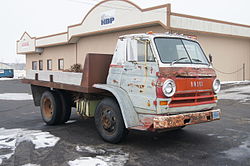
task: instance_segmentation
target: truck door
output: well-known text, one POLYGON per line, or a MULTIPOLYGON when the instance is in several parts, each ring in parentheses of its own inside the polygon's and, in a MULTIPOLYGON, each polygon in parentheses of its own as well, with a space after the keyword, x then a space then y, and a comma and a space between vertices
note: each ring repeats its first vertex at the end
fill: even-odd
POLYGON ((155 59, 149 39, 137 39, 127 39, 126 55, 126 59, 124 63, 123 71, 121 81, 121 88, 127 91, 129 95, 134 106, 138 112, 145 113, 156 113, 156 106, 154 105, 156 98, 156 84, 157 78, 156 74, 159 70, 158 66, 155 59))

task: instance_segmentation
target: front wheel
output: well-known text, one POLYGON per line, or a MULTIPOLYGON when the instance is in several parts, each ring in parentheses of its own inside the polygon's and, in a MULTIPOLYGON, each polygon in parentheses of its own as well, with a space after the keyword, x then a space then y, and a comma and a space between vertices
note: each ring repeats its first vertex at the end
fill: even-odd
POLYGON ((123 139, 125 138, 127 132, 124 123, 123 118, 121 113, 120 108, 118 104, 114 99, 110 98, 104 98, 98 105, 95 112, 95 124, 98 132, 101 137, 106 141, 112 143, 118 143, 123 139))

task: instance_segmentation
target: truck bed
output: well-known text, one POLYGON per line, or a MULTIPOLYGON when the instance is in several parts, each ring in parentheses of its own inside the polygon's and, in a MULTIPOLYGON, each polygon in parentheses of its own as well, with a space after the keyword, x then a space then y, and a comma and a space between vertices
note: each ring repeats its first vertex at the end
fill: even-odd
POLYGON ((95 84, 98 83, 105 84, 107 79, 108 73, 112 58, 112 54, 98 54, 90 53, 88 54, 87 54, 83 68, 83 72, 76 73, 76 72, 49 71, 36 71, 38 70, 27 71, 27 75, 25 79, 22 80, 23 83, 26 83, 39 86, 67 90, 86 93, 98 93, 102 91, 92 87, 94 83, 95 84))

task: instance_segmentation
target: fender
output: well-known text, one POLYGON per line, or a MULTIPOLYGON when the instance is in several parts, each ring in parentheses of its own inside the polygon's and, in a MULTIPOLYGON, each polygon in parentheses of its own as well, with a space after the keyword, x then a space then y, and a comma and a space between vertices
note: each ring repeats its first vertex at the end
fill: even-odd
POLYGON ((122 89, 119 87, 114 86, 105 84, 94 84, 93 87, 96 88, 105 90, 111 92, 116 98, 121 109, 121 111, 126 128, 128 128, 136 126, 142 125, 139 121, 138 115, 134 108, 132 103, 126 91, 122 89))

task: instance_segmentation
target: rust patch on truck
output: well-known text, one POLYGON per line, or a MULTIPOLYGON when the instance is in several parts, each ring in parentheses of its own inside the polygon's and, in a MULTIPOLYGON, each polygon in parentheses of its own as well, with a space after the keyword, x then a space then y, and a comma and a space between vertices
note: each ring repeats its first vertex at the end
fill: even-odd
POLYGON ((151 67, 150 72, 152 75, 153 73, 153 67, 151 67))
POLYGON ((128 86, 133 86, 133 84, 131 83, 129 83, 128 86))
POLYGON ((139 85, 131 83, 130 83, 126 86, 134 86, 140 89, 142 89, 146 86, 144 85, 139 85))
POLYGON ((216 77, 216 73, 215 72, 212 68, 202 68, 180 67, 160 67, 160 70, 159 75, 162 77, 195 77, 216 77))
POLYGON ((142 89, 146 86, 143 85, 134 85, 140 89, 142 89))
POLYGON ((113 80, 113 83, 118 84, 119 82, 117 80, 113 80))
POLYGON ((153 87, 156 86, 155 81, 152 81, 151 84, 153 87))
POLYGON ((172 128, 181 127, 187 125, 197 124, 199 123, 210 122, 216 120, 220 120, 221 114, 220 110, 219 109, 217 110, 212 110, 201 112, 187 113, 175 115, 152 115, 148 117, 142 117, 141 116, 140 121, 142 124, 143 125, 131 127, 130 129, 144 130, 153 131, 164 129, 168 129, 172 128), (219 113, 217 114, 220 116, 216 117, 213 117, 213 112, 219 113))
POLYGON ((209 111, 201 112, 189 113, 176 115, 164 116, 159 116, 154 118, 153 121, 153 128, 156 129, 164 129, 169 128, 180 127, 182 126, 196 124, 205 122, 209 122, 215 120, 219 120, 220 118, 220 115, 218 119, 213 117, 213 112, 218 112, 219 114, 219 115, 221 114, 219 110, 211 110, 209 111))
POLYGON ((147 106, 150 107, 151 106, 150 101, 148 99, 147 106))

